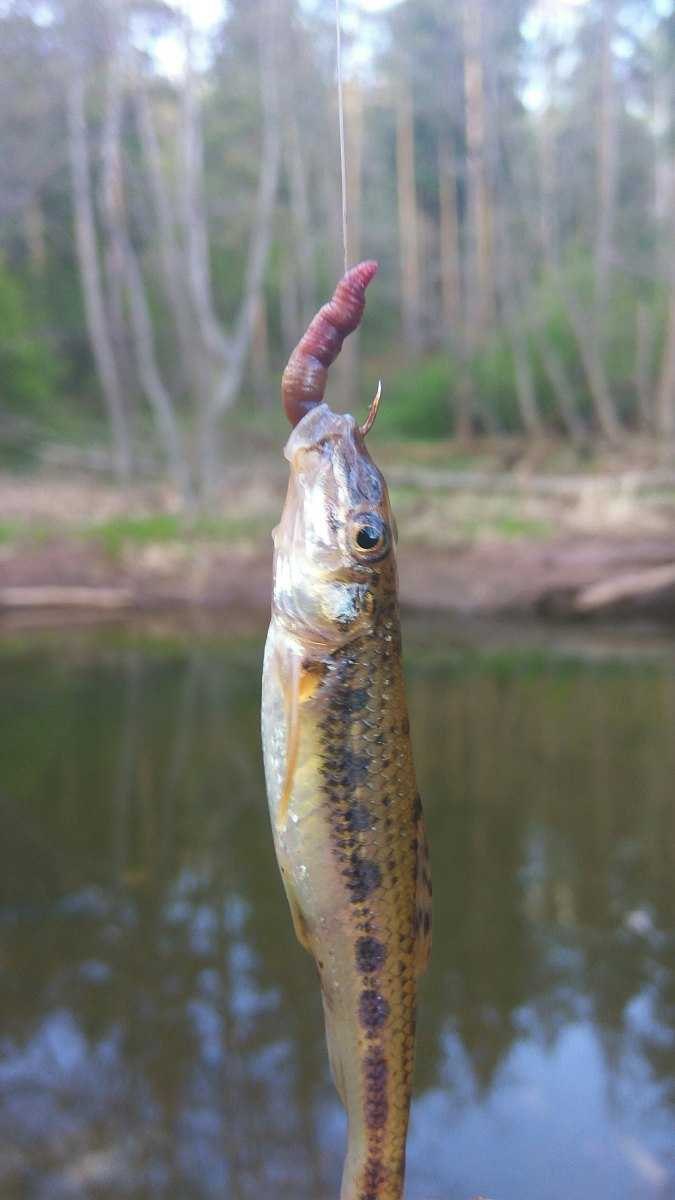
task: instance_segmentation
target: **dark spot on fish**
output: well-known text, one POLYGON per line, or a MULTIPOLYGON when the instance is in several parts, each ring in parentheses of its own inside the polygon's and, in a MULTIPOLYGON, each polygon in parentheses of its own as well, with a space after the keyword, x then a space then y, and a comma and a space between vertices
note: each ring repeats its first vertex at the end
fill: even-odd
POLYGON ((345 694, 345 707, 349 712, 354 713, 361 711, 367 705, 368 699, 368 691, 364 688, 355 688, 345 694))
POLYGON ((369 766, 368 759, 363 755, 356 754, 348 750, 345 753, 343 759, 343 779, 346 786, 351 787, 357 786, 363 782, 367 775, 369 766))
POLYGON ((424 930, 425 934, 429 934, 431 926, 431 919, 430 912, 426 911, 423 918, 424 930))
POLYGON ((392 855, 387 862, 387 867, 388 871, 393 873, 395 869, 395 860, 392 855))
POLYGON ((368 1190, 364 1195, 364 1200, 369 1200, 369 1196, 377 1200, 377 1189, 385 1182, 385 1169, 381 1159, 372 1156, 368 1158, 364 1174, 364 1185, 368 1190))
POLYGON ((390 1007, 386 999, 379 993, 373 989, 366 989, 361 994, 359 1005, 359 1018, 364 1027, 371 1033, 380 1030, 385 1023, 389 1015, 390 1007))
POLYGON ((386 958, 386 947, 379 941, 372 937, 360 937, 356 944, 356 961, 358 970, 365 974, 373 974, 381 968, 386 958))
POLYGON ((362 832, 369 828, 371 823, 371 818, 365 804, 355 803, 346 810, 345 817, 345 822, 349 830, 354 833, 362 832))
POLYGON ((351 894, 350 898, 352 903, 361 903, 381 884, 381 874, 379 866, 374 861, 361 859, 353 853, 351 865, 348 870, 344 873, 348 880, 347 886, 351 894))
POLYGON ((391 802, 390 798, 387 794, 382 799, 382 803, 385 808, 388 808, 391 802))
POLYGON ((415 820, 419 820, 422 815, 422 802, 420 794, 418 792, 415 797, 413 813, 415 820))
POLYGON ((369 1129, 381 1129, 386 1125, 388 1113, 388 1104, 386 1092, 388 1075, 388 1067, 386 1059, 381 1049, 373 1049, 364 1059, 365 1093, 365 1118, 369 1129))
POLYGON ((409 720, 407 716, 403 721, 401 727, 401 731, 403 735, 409 735, 410 730, 409 720))

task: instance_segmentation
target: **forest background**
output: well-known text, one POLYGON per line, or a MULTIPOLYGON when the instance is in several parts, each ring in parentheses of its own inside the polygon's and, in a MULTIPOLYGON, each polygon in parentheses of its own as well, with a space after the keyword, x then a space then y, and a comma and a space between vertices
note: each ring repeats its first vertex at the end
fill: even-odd
MULTIPOLYGON (((88 471, 128 489, 151 480, 167 482, 161 510, 216 515, 242 521, 222 497, 229 471, 245 463, 262 480, 284 436, 277 383, 287 355, 342 271, 334 0, 204 0, 179 6, 152 0, 4 0, 0 8, 0 464, 6 472, 88 471)), ((385 386, 377 436, 390 460, 420 468, 399 483, 425 488, 424 469, 538 471, 643 471, 672 506, 675 416, 675 8, 668 0, 342 0, 350 258, 375 257, 381 262, 363 326, 331 371, 335 404, 363 413, 380 376, 385 386)), ((7 541, 26 515, 12 492, 0 516, 7 541)), ((502 532, 523 532, 525 519, 501 509, 502 532)), ((264 524, 276 501, 247 514, 264 524)))

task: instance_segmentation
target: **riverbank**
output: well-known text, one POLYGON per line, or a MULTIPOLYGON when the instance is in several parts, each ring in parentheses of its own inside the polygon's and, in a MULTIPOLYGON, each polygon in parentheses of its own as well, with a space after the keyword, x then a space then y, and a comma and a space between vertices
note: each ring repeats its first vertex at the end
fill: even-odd
MULTIPOLYGON (((453 612, 463 616, 535 615, 549 617, 646 616, 675 621, 675 482, 654 472, 623 471, 616 474, 526 474, 500 470, 447 470, 437 463, 406 465, 391 454, 387 468, 400 534, 399 560, 402 604, 415 609, 453 612)), ((122 491, 86 475, 46 473, 31 477, 0 475, 0 619, 25 613, 140 611, 196 609, 234 612, 268 608, 271 570, 270 530, 278 518, 285 484, 283 464, 269 472, 231 467, 211 515, 187 519, 169 489, 159 484, 122 491)))

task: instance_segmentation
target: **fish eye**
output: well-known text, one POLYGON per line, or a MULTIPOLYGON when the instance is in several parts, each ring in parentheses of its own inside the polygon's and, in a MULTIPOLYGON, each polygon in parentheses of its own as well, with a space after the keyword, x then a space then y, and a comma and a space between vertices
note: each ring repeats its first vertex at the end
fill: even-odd
POLYGON ((384 553, 387 547, 387 529, 380 517, 375 514, 365 513, 358 516, 354 522, 352 536, 355 550, 361 555, 370 559, 384 553))
POLYGON ((379 545, 381 538, 381 531, 370 525, 363 525, 358 530, 356 536, 356 543, 362 549, 367 550, 371 550, 375 548, 379 545))

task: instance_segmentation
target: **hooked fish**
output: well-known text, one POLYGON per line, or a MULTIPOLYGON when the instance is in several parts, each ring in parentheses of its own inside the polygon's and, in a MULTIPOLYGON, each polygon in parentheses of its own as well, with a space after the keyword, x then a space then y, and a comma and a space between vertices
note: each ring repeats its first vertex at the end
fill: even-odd
POLYGON ((263 669, 262 730, 267 790, 276 852, 297 938, 315 959, 321 987, 332 1076, 348 1115, 348 1143, 340 1200, 401 1200, 414 1054, 417 980, 429 960, 431 940, 431 880, 421 801, 416 787, 402 669, 395 550, 396 531, 385 480, 368 453, 364 440, 377 411, 379 389, 364 426, 323 404, 327 372, 346 336, 358 326, 364 310, 366 288, 378 269, 375 263, 365 261, 347 272, 292 354, 281 383, 284 406, 293 428, 284 451, 291 468, 288 491, 280 522, 274 533, 274 580, 272 610, 263 669))

